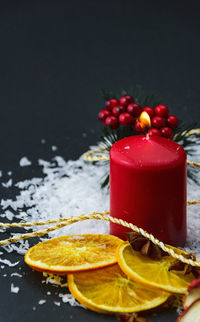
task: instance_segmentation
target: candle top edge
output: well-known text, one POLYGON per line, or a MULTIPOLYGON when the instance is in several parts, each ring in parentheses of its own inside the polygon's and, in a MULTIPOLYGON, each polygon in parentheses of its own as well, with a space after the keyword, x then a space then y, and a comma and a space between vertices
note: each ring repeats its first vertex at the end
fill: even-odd
POLYGON ((122 165, 131 167, 136 168, 144 169, 149 168, 157 168, 158 170, 162 168, 172 168, 177 166, 181 164, 186 164, 187 155, 184 149, 178 144, 172 140, 157 136, 152 137, 148 137, 144 135, 136 135, 138 136, 133 136, 122 139, 113 144, 110 153, 111 162, 115 162, 122 165))

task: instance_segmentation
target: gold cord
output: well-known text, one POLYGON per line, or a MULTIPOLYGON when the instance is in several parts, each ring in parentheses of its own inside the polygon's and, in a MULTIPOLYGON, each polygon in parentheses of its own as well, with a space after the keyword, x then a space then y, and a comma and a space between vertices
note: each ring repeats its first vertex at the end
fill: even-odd
MULTIPOLYGON (((0 246, 4 246, 25 239, 44 235, 68 225, 81 221, 90 219, 103 220, 122 225, 123 226, 129 228, 147 238, 155 244, 159 246, 162 250, 166 252, 170 255, 175 259, 177 259, 182 262, 196 267, 200 267, 200 262, 185 257, 174 250, 167 245, 160 241, 151 234, 136 226, 121 219, 118 219, 110 216, 108 210, 103 212, 94 212, 90 214, 85 214, 78 216, 73 216, 68 218, 62 219, 58 219, 57 224, 49 228, 44 229, 39 231, 30 233, 22 234, 18 236, 0 241, 0 246)), ((56 221, 48 220, 43 222, 39 222, 40 225, 45 225, 56 221)), ((1 227, 14 227, 15 224, 5 224, 1 223, 1 227)), ((38 225, 38 223, 26 223, 26 225, 32 226, 34 225, 38 225)), ((18 227, 24 227, 24 223, 18 223, 18 227)))
POLYGON ((106 161, 110 159, 109 155, 105 156, 107 155, 98 155, 101 153, 107 150, 107 148, 105 147, 99 147, 99 148, 91 150, 88 151, 83 154, 82 156, 85 161, 93 162, 100 161, 106 161), (96 155, 94 157, 94 154, 98 154, 96 155))
POLYGON ((200 163, 199 163, 192 161, 187 161, 187 165, 190 166, 191 166, 195 167, 200 168, 200 163))

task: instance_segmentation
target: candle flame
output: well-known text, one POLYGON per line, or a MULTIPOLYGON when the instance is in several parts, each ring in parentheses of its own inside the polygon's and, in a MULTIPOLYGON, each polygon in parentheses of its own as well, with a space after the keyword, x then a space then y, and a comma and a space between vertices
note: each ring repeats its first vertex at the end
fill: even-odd
POLYGON ((139 119, 140 124, 145 127, 150 127, 151 125, 151 120, 149 114, 145 111, 143 111, 140 116, 139 119))

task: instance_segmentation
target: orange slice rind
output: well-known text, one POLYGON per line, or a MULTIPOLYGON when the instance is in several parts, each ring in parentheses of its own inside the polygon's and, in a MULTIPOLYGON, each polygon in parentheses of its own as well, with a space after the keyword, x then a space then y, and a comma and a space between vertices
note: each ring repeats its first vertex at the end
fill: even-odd
POLYGON ((111 313, 122 312, 120 313, 136 312, 151 309, 164 303, 169 298, 169 293, 147 287, 132 280, 123 273, 118 264, 112 266, 88 272, 83 272, 71 274, 68 275, 68 287, 73 296, 82 304, 88 308, 101 313, 111 313))
POLYGON ((116 249, 118 245, 122 243, 122 240, 114 236, 99 234, 85 234, 83 235, 77 235, 65 236, 52 239, 39 243, 28 250, 25 256, 25 262, 32 268, 39 271, 47 272, 57 274, 68 274, 66 273, 86 270, 90 270, 115 264, 117 262, 116 255, 116 249))
MULTIPOLYGON (((140 252, 133 250, 131 246, 127 241, 119 245, 116 251, 117 260, 120 267, 128 276, 138 282, 150 287, 158 288, 158 289, 173 293, 184 294, 187 292, 187 288, 194 278, 193 274, 184 275, 184 273, 180 271, 168 271, 169 268, 174 261, 174 259, 170 256, 163 256, 161 260, 154 260, 141 254, 140 252)), ((185 252, 178 249, 175 249, 180 253, 185 254, 185 252)))

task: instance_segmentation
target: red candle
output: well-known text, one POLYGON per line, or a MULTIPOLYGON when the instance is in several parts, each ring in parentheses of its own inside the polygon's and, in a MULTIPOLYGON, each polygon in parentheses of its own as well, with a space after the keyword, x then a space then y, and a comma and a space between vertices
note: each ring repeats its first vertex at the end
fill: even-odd
MULTIPOLYGON (((112 147, 110 153, 110 208, 111 216, 125 220, 142 228, 164 242, 176 246, 183 246, 186 239, 186 184, 187 180, 186 169, 186 153, 182 147, 172 140, 157 136, 150 137, 141 135, 128 137, 116 142, 112 147)), ((129 230, 117 224, 110 223, 110 233, 115 235, 126 240, 125 232, 129 230)))

